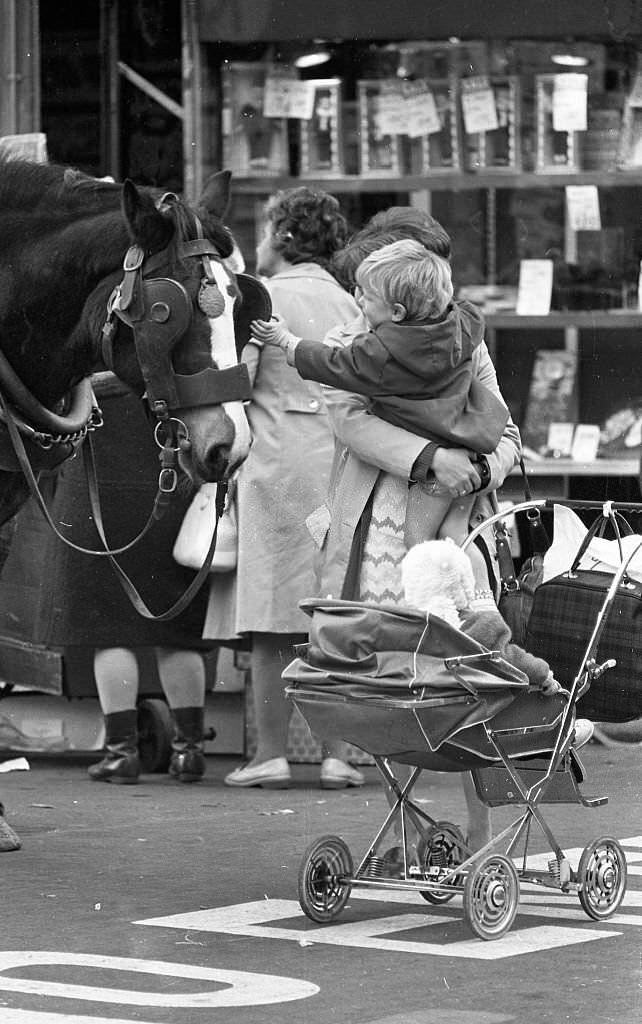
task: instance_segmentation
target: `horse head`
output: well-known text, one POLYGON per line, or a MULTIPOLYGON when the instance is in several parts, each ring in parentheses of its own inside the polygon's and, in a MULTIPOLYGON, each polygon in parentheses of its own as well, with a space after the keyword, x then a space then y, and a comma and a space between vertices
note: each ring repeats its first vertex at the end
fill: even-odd
MULTIPOLYGON (((181 467, 195 483, 226 479, 248 455, 251 437, 242 402, 251 396, 246 367, 239 364, 238 355, 246 338, 242 337, 241 323, 248 323, 249 309, 239 315, 252 280, 236 274, 230 263, 235 249, 233 239, 223 222, 229 199, 230 172, 221 172, 212 176, 193 210, 172 193, 158 196, 126 180, 122 193, 122 208, 131 241, 123 265, 123 278, 111 294, 102 335, 102 354, 105 364, 134 389, 145 393, 149 409, 157 421, 156 434, 159 444, 176 448, 181 467)), ((269 298, 254 281, 253 299, 262 302, 269 317, 269 298)))
MULTIPOLYGON (((70 455, 97 421, 92 412, 89 379, 94 371, 108 369, 147 401, 164 458, 170 449, 194 483, 227 479, 249 452, 250 434, 242 403, 249 397, 249 380, 238 360, 251 318, 270 316, 269 296, 259 283, 236 273, 230 264, 235 242, 223 221, 229 200, 230 172, 214 174, 193 207, 171 193, 98 179, 60 165, 0 160, 0 395, 0 421, 5 400, 17 412, 19 428, 28 439, 40 468, 53 468, 70 455), (243 300, 252 289, 252 302, 243 300)), ((14 472, 15 457, 9 452, 0 468, 14 472)))

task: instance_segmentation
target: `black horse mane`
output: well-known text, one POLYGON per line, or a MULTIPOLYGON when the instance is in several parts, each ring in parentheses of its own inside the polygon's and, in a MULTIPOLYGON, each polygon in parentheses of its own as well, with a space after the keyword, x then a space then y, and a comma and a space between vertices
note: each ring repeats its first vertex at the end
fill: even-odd
MULTIPOLYGON (((29 235, 29 222, 40 231, 44 223, 55 230, 82 218, 112 214, 121 210, 122 184, 93 177, 79 170, 52 163, 40 164, 22 160, 9 160, 0 158, 0 217, 11 220, 18 229, 29 235), (21 213, 28 219, 24 222, 21 213)), ((178 198, 177 202, 163 204, 163 215, 172 221, 175 229, 174 241, 178 243, 195 236, 197 227, 195 219, 196 214, 206 236, 212 241, 223 258, 229 256, 233 250, 233 239, 228 229, 215 217, 200 206, 193 210, 178 198)), ((155 202, 160 201, 163 191, 141 186, 140 191, 151 195, 155 202)))
POLYGON ((16 159, 0 159, 0 208, 6 208, 7 204, 15 210, 32 210, 43 205, 61 204, 65 210, 83 205, 88 195, 100 198, 103 204, 106 196, 112 196, 112 208, 118 208, 121 187, 112 182, 93 178, 77 170, 50 163, 42 164, 16 159))

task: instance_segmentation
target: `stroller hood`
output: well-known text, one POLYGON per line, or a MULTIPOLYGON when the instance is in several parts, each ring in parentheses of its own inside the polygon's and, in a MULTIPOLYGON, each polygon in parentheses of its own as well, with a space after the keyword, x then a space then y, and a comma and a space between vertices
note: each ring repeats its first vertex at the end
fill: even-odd
MULTIPOLYGON (((370 744, 391 745, 398 753, 404 746, 403 733, 416 733, 432 752, 469 728, 486 723, 508 709, 520 694, 526 696, 529 686, 527 677, 500 657, 440 619, 410 608, 333 600, 307 600, 300 605, 311 617, 310 642, 299 649, 299 657, 288 666, 282 676, 291 683, 290 694, 315 733, 345 739, 372 753, 388 754, 391 750, 372 750, 370 744), (349 717, 353 722, 349 736, 344 734, 349 717), (358 716, 347 709, 359 704, 358 716), (319 732, 320 719, 325 731, 319 732)), ((556 720, 561 711, 557 701, 548 709, 556 720)), ((541 714, 528 724, 542 728, 541 714)))

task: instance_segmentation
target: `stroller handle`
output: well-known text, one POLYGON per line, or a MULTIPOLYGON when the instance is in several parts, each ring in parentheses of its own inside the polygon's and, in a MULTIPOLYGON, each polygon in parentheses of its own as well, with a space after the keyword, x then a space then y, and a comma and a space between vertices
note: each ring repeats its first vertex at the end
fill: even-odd
POLYGON ((591 510, 602 509, 604 516, 608 517, 611 512, 629 512, 642 514, 642 503, 554 498, 556 499, 531 499, 513 505, 503 511, 497 512, 489 516, 469 533, 461 546, 464 550, 483 532, 489 527, 519 512, 539 509, 553 510, 556 505, 561 506, 574 510, 591 510))

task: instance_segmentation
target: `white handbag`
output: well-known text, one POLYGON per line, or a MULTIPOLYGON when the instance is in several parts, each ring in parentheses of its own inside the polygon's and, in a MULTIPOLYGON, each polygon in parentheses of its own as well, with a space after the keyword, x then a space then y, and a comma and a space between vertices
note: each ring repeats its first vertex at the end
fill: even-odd
MULTIPOLYGON (((201 486, 187 509, 176 538, 173 550, 173 559, 181 565, 198 571, 204 563, 211 543, 216 521, 215 504, 217 487, 216 483, 206 483, 201 486)), ((234 498, 228 493, 224 512, 219 521, 216 548, 209 572, 218 573, 231 571, 236 567, 238 536, 236 506, 234 498)))

